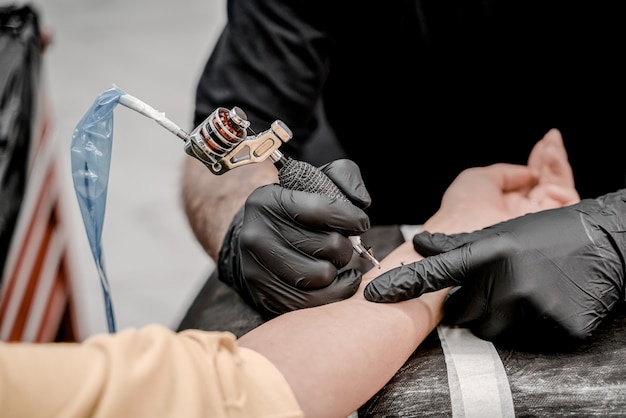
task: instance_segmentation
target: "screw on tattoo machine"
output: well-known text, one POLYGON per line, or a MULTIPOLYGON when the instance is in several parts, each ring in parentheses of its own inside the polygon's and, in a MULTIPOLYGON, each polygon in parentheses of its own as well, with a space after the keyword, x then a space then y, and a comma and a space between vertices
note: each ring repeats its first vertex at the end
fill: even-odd
MULTIPOLYGON (((343 192, 322 171, 308 163, 287 157, 277 148, 292 138, 292 132, 283 121, 277 120, 272 123, 270 129, 256 134, 249 128, 250 124, 244 111, 236 106, 229 110, 223 107, 218 108, 189 134, 162 114, 135 97, 126 94, 120 97, 120 103, 152 119, 180 138, 185 141, 184 149, 186 153, 202 162, 212 173, 219 175, 243 165, 260 162, 269 158, 278 170, 278 175, 281 186, 289 189, 322 194, 350 202, 343 192)), ((380 264, 373 254, 371 247, 366 246, 358 236, 350 236, 355 253, 380 268, 380 264)))

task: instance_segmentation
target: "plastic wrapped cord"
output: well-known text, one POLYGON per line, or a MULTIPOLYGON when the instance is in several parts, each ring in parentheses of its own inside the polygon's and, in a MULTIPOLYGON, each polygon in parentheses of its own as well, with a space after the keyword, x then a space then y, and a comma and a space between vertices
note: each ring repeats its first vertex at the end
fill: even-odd
POLYGON ((72 139, 71 148, 71 164, 74 186, 87 235, 100 280, 104 298, 107 322, 109 331, 114 333, 116 326, 108 279, 106 273, 101 242, 106 203, 113 136, 113 111, 119 102, 120 98, 126 92, 114 86, 100 94, 75 128, 72 139))

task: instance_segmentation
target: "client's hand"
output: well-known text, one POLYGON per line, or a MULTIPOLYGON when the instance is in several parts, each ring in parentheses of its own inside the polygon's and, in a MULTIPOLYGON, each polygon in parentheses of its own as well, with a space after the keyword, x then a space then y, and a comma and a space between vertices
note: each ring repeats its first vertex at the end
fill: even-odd
MULTIPOLYGON (((424 255, 436 254, 421 261, 394 269, 380 276, 367 285, 363 293, 367 300, 379 302, 395 302, 419 296, 423 293, 451 286, 458 286, 446 297, 444 322, 467 326, 482 338, 536 345, 572 342, 565 336, 579 340, 588 336, 624 294, 624 241, 622 232, 626 225, 625 191, 586 201, 568 206, 525 215, 469 234, 450 235, 422 233, 415 236, 413 242, 416 250, 424 255)), ((537 198, 542 206, 548 199, 556 206, 573 202, 577 194, 567 190, 571 180, 571 171, 557 161, 567 154, 552 151, 552 157, 543 150, 538 154, 532 154, 529 163, 546 158, 539 168, 539 181, 527 191, 522 212, 530 212, 537 198)), ((557 131, 551 131, 539 144, 563 147, 557 131)), ((505 214, 507 206, 495 207, 491 198, 490 210, 494 217, 505 214)), ((460 210, 473 217, 480 205, 470 204, 460 210)), ((478 189, 467 199, 476 203, 482 198, 478 189)), ((438 223, 433 229, 451 233, 447 226, 438 223)), ((457 185, 453 184, 447 194, 455 197, 457 185)), ((441 216, 448 209, 449 202, 442 202, 441 216)))
POLYGON ((500 163, 485 167, 476 167, 465 170, 453 181, 444 194, 439 210, 424 225, 423 229, 432 232, 455 233, 472 231, 531 212, 560 207, 578 202, 580 198, 574 186, 573 175, 563 143, 560 132, 554 129, 546 134, 534 147, 529 157, 527 166, 500 163))

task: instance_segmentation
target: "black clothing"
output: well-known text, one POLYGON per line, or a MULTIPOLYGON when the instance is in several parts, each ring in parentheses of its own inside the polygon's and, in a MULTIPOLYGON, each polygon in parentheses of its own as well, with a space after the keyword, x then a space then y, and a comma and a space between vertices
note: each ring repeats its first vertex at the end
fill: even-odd
POLYGON ((617 149, 625 136, 622 124, 626 108, 626 66, 622 56, 626 48, 626 29, 616 2, 541 1, 397 0, 393 2, 359 1, 355 13, 341 13, 331 1, 229 0, 227 24, 198 83, 195 123, 199 123, 217 107, 240 106, 247 114, 255 131, 266 130, 275 119, 282 119, 294 132, 294 138, 280 149, 298 159, 317 127, 317 107, 322 100, 325 116, 347 156, 358 164, 373 202, 367 212, 373 224, 420 224, 436 211, 447 185, 465 168, 500 162, 525 163, 534 144, 552 127, 561 131, 581 198, 596 197, 625 187, 626 168, 617 149), (407 204, 407 197, 416 194, 418 204, 407 204))

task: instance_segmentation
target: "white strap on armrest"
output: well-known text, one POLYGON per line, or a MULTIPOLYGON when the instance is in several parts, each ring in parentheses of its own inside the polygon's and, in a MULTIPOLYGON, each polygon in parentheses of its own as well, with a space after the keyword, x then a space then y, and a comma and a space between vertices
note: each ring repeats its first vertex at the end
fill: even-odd
POLYGON ((515 417, 514 408, 509 382, 503 365, 498 353, 492 343, 478 338, 465 328, 457 328, 440 325, 437 329, 444 354, 447 369, 453 418, 515 417))

